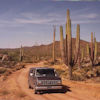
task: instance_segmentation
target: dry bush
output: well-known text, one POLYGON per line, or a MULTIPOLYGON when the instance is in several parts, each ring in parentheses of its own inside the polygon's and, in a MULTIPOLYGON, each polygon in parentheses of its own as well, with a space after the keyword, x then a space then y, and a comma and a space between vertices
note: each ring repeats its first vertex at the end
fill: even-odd
POLYGON ((57 72, 60 77, 67 78, 67 80, 69 76, 68 75, 68 69, 64 70, 65 69, 59 69, 61 68, 55 70, 57 71, 57 72))
POLYGON ((25 68, 25 64, 18 64, 20 65, 16 65, 15 69, 18 70, 23 69, 21 68, 25 68))
POLYGON ((4 74, 7 70, 7 68, 1 67, 0 68, 0 74, 4 74))
POLYGON ((84 81, 85 79, 85 77, 80 73, 76 72, 75 74, 74 72, 72 79, 75 81, 84 81))
POLYGON ((10 69, 8 69, 4 74, 4 76, 10 76, 8 75, 12 74, 12 70, 10 69))
POLYGON ((6 89, 2 88, 4 89, 0 89, 0 93, 1 97, 3 95, 7 95, 11 93, 6 89))

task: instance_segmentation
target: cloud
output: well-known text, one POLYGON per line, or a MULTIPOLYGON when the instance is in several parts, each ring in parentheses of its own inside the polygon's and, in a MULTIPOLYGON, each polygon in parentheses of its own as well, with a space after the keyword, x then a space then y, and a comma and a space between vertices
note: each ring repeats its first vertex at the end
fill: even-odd
POLYGON ((74 20, 73 19, 72 24, 88 24, 92 23, 92 24, 96 23, 100 23, 100 20, 74 20))
POLYGON ((49 13, 44 16, 45 15, 34 13, 22 13, 20 18, 16 18, 13 20, 17 23, 24 24, 63 24, 65 20, 63 19, 63 15, 55 13, 49 13))
POLYGON ((32 20, 28 19, 30 20, 26 19, 16 19, 14 20, 18 23, 25 24, 46 24, 52 21, 54 20, 52 19, 30 19, 32 20))
MULTIPOLYGON (((59 13, 54 13, 56 12, 53 13, 51 12, 47 14, 43 15, 39 13, 25 12, 27 13, 22 13, 18 15, 20 16, 17 16, 8 20, 5 20, 1 19, 0 22, 0 27, 16 27, 23 26, 27 24, 40 24, 55 25, 53 24, 57 25, 61 25, 66 23, 66 14, 62 14, 61 12, 59 13)), ((77 16, 77 14, 71 15, 72 23, 73 24, 78 24, 76 23, 80 24, 84 24, 95 23, 100 23, 100 21, 96 19, 99 15, 94 13, 90 13, 88 14, 81 14, 77 16)))
POLYGON ((93 19, 98 17, 98 14, 92 13, 88 14, 80 15, 81 18, 88 18, 93 19))

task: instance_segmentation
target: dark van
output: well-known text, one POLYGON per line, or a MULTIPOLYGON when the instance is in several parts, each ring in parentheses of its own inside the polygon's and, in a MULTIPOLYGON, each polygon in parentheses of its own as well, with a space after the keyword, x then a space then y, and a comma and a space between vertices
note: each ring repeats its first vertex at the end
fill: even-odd
POLYGON ((54 68, 40 67, 36 67, 34 68, 30 68, 28 78, 28 82, 29 88, 30 88, 34 89, 34 93, 36 94, 44 91, 51 90, 61 90, 62 88, 62 83, 61 79, 57 74, 55 69, 54 68))

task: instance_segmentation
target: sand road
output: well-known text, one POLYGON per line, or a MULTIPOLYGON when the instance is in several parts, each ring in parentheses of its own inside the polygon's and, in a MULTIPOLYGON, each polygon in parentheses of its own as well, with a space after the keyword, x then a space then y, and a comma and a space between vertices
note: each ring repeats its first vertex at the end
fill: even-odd
POLYGON ((20 70, 16 72, 15 72, 9 76, 8 75, 8 79, 5 81, 0 83, 0 88, 2 88, 7 90, 10 92, 6 95, 2 95, 0 96, 0 100, 100 100, 100 84, 88 83, 83 82, 79 82, 71 81, 63 79, 63 84, 67 87, 69 87, 69 90, 67 89, 68 90, 64 93, 45 93, 41 95, 35 94, 34 94, 33 90, 28 88, 28 81, 27 83, 28 77, 28 72, 30 67, 39 66, 43 66, 42 62, 37 64, 31 65, 27 65, 26 68, 20 70))

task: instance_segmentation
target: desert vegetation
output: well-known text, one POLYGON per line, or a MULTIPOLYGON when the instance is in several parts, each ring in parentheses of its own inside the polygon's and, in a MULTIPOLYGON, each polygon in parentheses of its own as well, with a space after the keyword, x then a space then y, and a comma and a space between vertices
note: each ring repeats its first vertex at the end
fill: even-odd
MULTIPOLYGON (((64 27, 60 26, 60 42, 61 54, 63 63, 67 66, 68 66, 69 70, 69 79, 73 79, 75 77, 73 76, 72 75, 72 69, 77 63, 78 68, 80 69, 82 68, 81 63, 83 61, 84 57, 84 53, 83 49, 81 50, 80 47, 80 26, 81 25, 77 24, 76 35, 75 46, 73 51, 72 48, 73 50, 72 45, 72 38, 71 29, 71 25, 70 12, 68 8, 67 13, 67 17, 66 28, 66 32, 65 45, 64 43, 63 32, 63 28, 64 27), (80 56, 81 51, 82 52, 82 53, 80 56)), ((91 47, 87 46, 87 58, 85 59, 89 59, 89 60, 91 64, 91 68, 93 68, 95 65, 97 61, 97 46, 96 37, 93 38, 93 32, 91 32, 91 39, 90 46, 91 47)))

